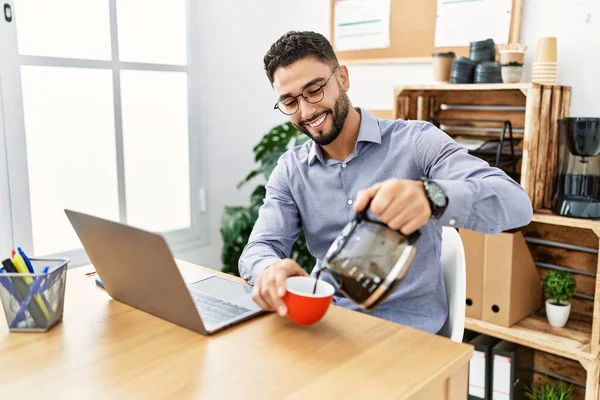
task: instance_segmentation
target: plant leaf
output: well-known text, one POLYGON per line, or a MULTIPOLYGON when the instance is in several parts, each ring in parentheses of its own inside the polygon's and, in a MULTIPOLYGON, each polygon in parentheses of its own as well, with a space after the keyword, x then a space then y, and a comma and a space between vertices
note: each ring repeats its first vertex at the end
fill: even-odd
MULTIPOLYGON (((248 240, 258 217, 260 208, 266 195, 266 185, 258 185, 250 196, 250 205, 246 207, 225 207, 221 221, 220 231, 223 242, 221 261, 223 265, 222 271, 231 274, 239 276, 238 265, 239 259, 248 240)), ((291 147, 304 144, 309 138, 295 129, 291 121, 277 126, 270 130, 253 149, 255 156, 255 161, 259 163, 258 167, 248 173, 244 179, 236 186, 239 188, 262 173, 267 182, 281 155, 291 147)), ((290 257, 309 273, 315 265, 315 260, 309 251, 302 230, 297 240, 293 245, 290 257)))

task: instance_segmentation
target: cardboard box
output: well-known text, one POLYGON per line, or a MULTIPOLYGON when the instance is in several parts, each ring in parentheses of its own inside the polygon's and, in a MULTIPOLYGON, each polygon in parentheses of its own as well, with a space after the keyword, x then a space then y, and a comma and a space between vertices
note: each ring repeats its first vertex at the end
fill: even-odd
POLYGON ((466 269, 466 316, 471 318, 478 319, 506 327, 510 327, 542 306, 542 292, 541 281, 530 252, 521 232, 506 232, 495 235, 489 235, 460 228, 459 232, 462 240, 465 253, 466 269))
POLYGON ((483 290, 484 259, 485 247, 485 234, 465 229, 458 229, 462 240, 465 254, 466 270, 466 316, 477 319, 482 319, 483 290))
POLYGON ((531 254, 528 248, 522 233, 518 231, 514 233, 502 233, 495 235, 486 235, 485 243, 482 320, 506 327, 510 327, 520 320, 542 307, 542 290, 541 281, 531 254))

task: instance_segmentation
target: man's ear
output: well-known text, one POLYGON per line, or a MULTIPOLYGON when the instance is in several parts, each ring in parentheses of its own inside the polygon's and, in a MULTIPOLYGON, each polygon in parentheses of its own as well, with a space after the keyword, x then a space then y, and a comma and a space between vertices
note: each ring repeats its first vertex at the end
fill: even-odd
POLYGON ((338 69, 340 70, 339 77, 339 82, 344 91, 348 91, 350 86, 349 79, 349 75, 347 67, 343 65, 341 65, 338 69))

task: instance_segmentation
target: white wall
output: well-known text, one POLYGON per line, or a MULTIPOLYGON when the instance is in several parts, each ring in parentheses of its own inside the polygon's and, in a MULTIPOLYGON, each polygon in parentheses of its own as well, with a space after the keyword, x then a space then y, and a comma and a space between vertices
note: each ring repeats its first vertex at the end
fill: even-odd
MULTIPOLYGON (((208 212, 210 216, 210 245, 178 256, 209 267, 220 268, 221 241, 219 226, 224 205, 247 205, 252 185, 240 191, 235 186, 253 166, 252 148, 269 128, 284 121, 284 117, 272 109, 275 97, 263 70, 262 59, 272 42, 287 30, 313 30, 329 36, 329 0, 230 0, 201 2, 198 23, 201 37, 199 43, 202 60, 202 103, 199 111, 202 121, 201 127, 205 145, 202 151, 206 158, 208 212)), ((571 116, 600 116, 600 0, 525 0, 521 41, 529 47, 524 80, 530 77, 531 59, 538 37, 552 35, 558 37, 559 51, 559 83, 573 86, 571 116), (592 14, 589 23, 584 22, 588 13, 592 14)), ((393 85, 430 83, 432 74, 431 65, 349 66, 351 81, 350 96, 354 104, 373 109, 392 109, 393 85)))

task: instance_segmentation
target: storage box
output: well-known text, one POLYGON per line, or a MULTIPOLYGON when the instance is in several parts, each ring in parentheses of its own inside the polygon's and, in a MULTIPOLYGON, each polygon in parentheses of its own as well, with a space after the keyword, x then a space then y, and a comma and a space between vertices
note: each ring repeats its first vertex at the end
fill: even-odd
POLYGON ((481 319, 482 315, 483 293, 484 254, 485 250, 485 234, 464 229, 459 229, 459 233, 462 240, 465 254, 466 270, 466 316, 477 319, 481 319))
POLYGON ((506 327, 509 327, 540 308, 542 304, 542 290, 541 281, 533 260, 522 233, 518 231, 513 233, 506 232, 495 235, 486 235, 485 243, 482 320, 506 327))
POLYGON ((489 235, 464 229, 460 229, 460 233, 464 248, 466 265, 466 316, 506 327, 510 326, 542 307, 542 293, 541 280, 530 252, 523 235, 520 231, 511 233, 506 232, 495 235, 489 235))

